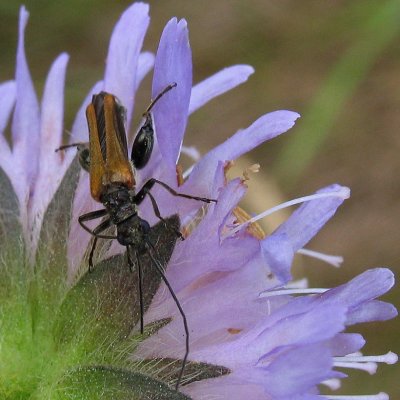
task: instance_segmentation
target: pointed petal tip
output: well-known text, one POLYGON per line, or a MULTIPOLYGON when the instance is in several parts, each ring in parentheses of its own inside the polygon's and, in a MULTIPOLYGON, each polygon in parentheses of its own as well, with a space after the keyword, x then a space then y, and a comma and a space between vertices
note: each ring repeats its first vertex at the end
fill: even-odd
POLYGON ((149 9, 149 5, 146 3, 140 2, 136 2, 127 8, 123 14, 124 15, 125 15, 132 12, 136 13, 138 12, 143 13, 147 13, 148 15, 149 9))
POLYGON ((292 127, 295 123, 296 120, 302 116, 298 113, 294 111, 290 110, 276 110, 278 111, 274 111, 267 114, 265 115, 274 115, 286 120, 287 122, 291 124, 290 126, 292 127))
POLYGON ((250 66, 252 65, 243 64, 239 64, 238 67, 241 67, 243 72, 247 72, 249 76, 253 74, 255 71, 254 67, 250 66))
POLYGON ((149 5, 145 3, 134 3, 126 9, 121 15, 114 28, 114 31, 121 23, 123 27, 131 26, 139 21, 146 21, 148 24, 150 19, 149 14, 149 5))
POLYGON ((24 19, 29 17, 29 13, 24 5, 23 4, 20 8, 19 16, 24 19))
POLYGON ((143 51, 140 53, 139 60, 139 61, 145 63, 143 62, 150 63, 154 63, 155 58, 155 54, 149 51, 143 51))
POLYGON ((229 66, 220 71, 221 72, 227 73, 229 71, 235 71, 235 74, 241 76, 242 78, 241 82, 243 82, 248 79, 248 77, 254 73, 255 71, 254 67, 250 65, 246 64, 234 64, 236 65, 229 66))
POLYGON ((351 191, 349 187, 340 185, 341 184, 335 183, 330 185, 329 185, 318 190, 316 193, 337 193, 338 197, 340 197, 344 199, 348 199, 351 195, 351 191))
POLYGON ((298 113, 294 111, 288 110, 286 111, 291 114, 294 121, 295 121, 301 117, 302 116, 298 113))
POLYGON ((379 278, 380 280, 384 280, 393 281, 394 284, 394 274, 390 268, 383 266, 381 267, 377 267, 366 270, 363 274, 372 274, 375 278, 379 278))
POLYGON ((63 52, 59 54, 55 60, 54 63, 66 64, 68 63, 70 57, 68 53, 64 52, 63 52))
POLYGON ((376 276, 375 279, 378 279, 382 281, 385 281, 385 287, 389 290, 393 287, 395 282, 395 278, 394 274, 389 268, 385 267, 380 267, 372 269, 369 271, 376 276))
POLYGON ((385 319, 393 319, 397 317, 398 315, 398 311, 397 309, 394 305, 390 304, 391 308, 391 314, 385 319))
POLYGON ((127 127, 130 123, 135 101, 135 93, 137 85, 138 63, 139 56, 150 21, 148 4, 142 3, 134 3, 123 12, 115 25, 110 39, 106 61, 106 67, 104 77, 105 90, 118 96, 118 97, 127 109, 127 127))
POLYGON ((336 185, 338 193, 343 199, 348 199, 350 196, 351 192, 350 188, 346 187, 347 186, 336 185))
POLYGON ((176 29, 177 25, 178 25, 178 21, 177 17, 172 17, 165 25, 163 29, 163 33, 164 32, 169 29, 176 29))
POLYGON ((177 24, 178 27, 183 30, 187 29, 187 23, 186 19, 182 18, 184 19, 180 19, 177 24))
POLYGON ((178 20, 178 18, 176 17, 172 17, 166 24, 163 31, 165 32, 170 30, 171 28, 175 33, 175 35, 181 34, 180 35, 184 34, 187 35, 188 33, 188 25, 186 19, 183 18, 178 20))
POLYGON ((353 293, 358 290, 367 300, 375 299, 380 296, 386 293, 394 286, 395 280, 394 273, 389 269, 385 267, 379 267, 375 268, 369 269, 358 275, 354 278, 347 284, 352 289, 353 293))
POLYGON ((29 13, 24 5, 20 7, 19 18, 19 36, 22 36, 29 18, 29 13))
POLYGON ((287 126, 287 130, 289 130, 294 126, 296 122, 301 116, 300 114, 294 111, 288 110, 280 110, 275 112, 276 113, 284 120, 286 120, 287 126))
POLYGON ((226 67, 196 85, 192 88, 189 109, 189 114, 190 114, 197 110, 211 100, 227 92, 248 80, 249 76, 256 72, 252 66, 244 64, 238 64, 232 66, 226 67))

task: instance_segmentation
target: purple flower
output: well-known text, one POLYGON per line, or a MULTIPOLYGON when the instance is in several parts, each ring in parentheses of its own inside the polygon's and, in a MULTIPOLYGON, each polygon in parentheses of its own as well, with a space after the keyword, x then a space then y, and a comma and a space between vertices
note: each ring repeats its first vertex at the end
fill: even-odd
MULTIPOLYGON (((71 131, 70 142, 87 142, 88 136, 84 112, 93 94, 104 90, 117 96, 127 109, 127 129, 129 133, 136 92, 144 76, 154 67, 152 93, 153 98, 168 84, 176 81, 177 87, 166 94, 153 108, 156 142, 148 165, 135 174, 138 189, 151 177, 161 180, 179 192, 219 200, 205 208, 203 203, 173 196, 162 187, 151 190, 164 217, 178 215, 187 240, 175 242, 176 237, 156 218, 149 198, 140 205, 140 215, 151 224, 160 255, 167 261, 166 273, 187 317, 190 334, 190 352, 179 393, 173 390, 184 354, 185 340, 181 316, 170 294, 155 272, 150 259, 144 255, 145 334, 141 336, 136 274, 129 271, 123 253, 125 249, 115 241, 101 246, 93 273, 88 273, 86 255, 91 236, 76 223, 78 216, 101 207, 90 197, 88 173, 80 170, 74 151, 54 152, 62 144, 64 80, 68 56, 62 53, 54 62, 48 75, 41 104, 37 99, 25 57, 24 30, 29 14, 21 8, 15 80, 0 84, 0 162, 3 193, 0 197, 2 260, 0 294, 2 304, 0 344, 0 393, 13 400, 22 394, 42 398, 77 398, 232 399, 278 400, 347 399, 351 397, 329 395, 325 389, 336 389, 347 375, 342 369, 358 368, 374 374, 377 362, 395 363, 398 359, 395 353, 366 357, 359 353, 366 340, 359 334, 346 332, 347 327, 356 323, 391 319, 398 314, 392 305, 375 299, 394 286, 393 274, 386 268, 371 269, 334 289, 307 288, 302 281, 293 281, 290 272, 293 259, 299 251, 334 264, 339 260, 304 248, 349 196, 349 190, 339 185, 328 186, 311 195, 281 205, 276 208, 303 203, 276 231, 267 236, 253 233, 254 223, 261 215, 251 219, 239 218, 237 205, 248 189, 243 179, 226 180, 224 169, 227 163, 291 128, 300 115, 286 110, 265 114, 199 159, 184 175, 185 181, 179 186, 176 166, 182 151, 191 152, 182 145, 189 115, 209 101, 247 80, 254 70, 246 65, 231 66, 193 86, 191 52, 186 21, 172 18, 164 29, 156 55, 142 51, 143 40, 149 24, 148 5, 136 2, 123 13, 112 34, 103 81, 95 83, 78 112, 71 131), (12 143, 10 147, 3 134, 11 118, 12 143)), ((375 400, 388 398, 383 392, 366 398, 375 400)), ((128 134, 128 143, 132 144, 134 135, 128 134)), ((168 223, 178 223, 175 216, 168 223)))

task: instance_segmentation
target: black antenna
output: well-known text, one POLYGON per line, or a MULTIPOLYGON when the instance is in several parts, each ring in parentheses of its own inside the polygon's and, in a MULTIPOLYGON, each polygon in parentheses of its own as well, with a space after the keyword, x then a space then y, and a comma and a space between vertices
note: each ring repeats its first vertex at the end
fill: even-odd
MULTIPOLYGON (((143 290, 143 279, 142 266, 141 264, 139 255, 137 251, 135 251, 135 256, 137 261, 138 269, 138 278, 139 294, 140 316, 140 332, 143 336, 144 330, 144 311, 143 290)), ((132 267, 133 263, 131 258, 130 251, 132 248, 132 246, 128 246, 128 252, 127 250, 128 259, 128 263, 132 272, 133 269, 132 267)))
POLYGON ((65 150, 72 147, 76 147, 79 151, 79 147, 86 145, 86 143, 80 142, 75 142, 77 143, 72 143, 67 145, 63 145, 56 149, 55 148, 55 152, 57 152, 65 150))
MULTIPOLYGON (((185 349, 185 354, 182 360, 182 364, 180 372, 175 387, 176 390, 178 390, 183 374, 187 360, 189 352, 189 331, 186 316, 177 297, 168 280, 164 273, 163 267, 157 259, 153 255, 149 248, 148 253, 162 279, 166 285, 182 317, 183 321, 186 338, 185 349)), ((153 251, 157 254, 156 250, 152 243, 148 240, 146 240, 147 245, 150 246, 153 251)))
POLYGON ((177 84, 175 81, 167 86, 152 100, 150 104, 147 108, 145 112, 144 111, 143 116, 146 116, 151 110, 157 102, 162 96, 173 88, 177 86, 177 84))

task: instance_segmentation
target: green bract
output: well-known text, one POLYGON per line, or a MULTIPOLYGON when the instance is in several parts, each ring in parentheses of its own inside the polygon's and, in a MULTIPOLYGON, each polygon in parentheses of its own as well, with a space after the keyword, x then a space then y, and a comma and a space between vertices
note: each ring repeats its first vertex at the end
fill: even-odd
MULTIPOLYGON (((46 213, 37 258, 32 266, 25 261, 25 250, 19 234, 18 211, 17 203, 10 184, 4 173, 1 174, 2 192, 0 199, 1 215, 1 237, 0 297, 1 307, 0 322, 1 326, 0 347, 0 394, 2 399, 182 399, 189 398, 171 389, 157 378, 164 378, 170 384, 179 370, 179 363, 169 360, 151 360, 147 363, 129 361, 129 357, 139 342, 166 324, 168 320, 147 327, 143 337, 134 330, 140 316, 138 299, 137 274, 128 268, 125 255, 115 256, 98 264, 92 272, 84 271, 73 285, 67 285, 66 243, 73 195, 80 166, 74 161, 46 213)), ((176 236, 173 230, 160 223, 152 231, 153 237, 163 237, 163 247, 159 248, 160 261, 165 266, 174 248, 176 236)), ((160 277, 151 267, 149 259, 145 255, 142 262, 145 269, 144 284, 144 302, 147 309, 160 283, 160 277)), ((168 218, 169 227, 179 228, 179 217, 168 218)))

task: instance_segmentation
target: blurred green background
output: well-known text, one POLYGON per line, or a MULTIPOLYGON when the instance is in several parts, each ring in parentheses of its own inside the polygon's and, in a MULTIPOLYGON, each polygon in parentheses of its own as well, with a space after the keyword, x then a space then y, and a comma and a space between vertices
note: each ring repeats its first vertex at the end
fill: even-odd
MULTIPOLYGON (((307 274, 311 285, 330 287, 341 283, 369 267, 386 266, 399 271, 400 161, 400 0, 392 1, 362 0, 325 2, 309 0, 240 0, 201 1, 166 0, 150 1, 152 21, 144 48, 155 52, 162 27, 172 15, 188 19, 194 64, 194 82, 198 81, 226 66, 239 63, 250 63, 257 70, 248 83, 216 100, 192 116, 184 144, 194 145, 204 152, 266 112, 278 109, 292 109, 302 114, 302 118, 289 133, 257 149, 239 165, 246 166, 256 162, 261 164, 261 172, 252 177, 246 208, 249 212, 259 212, 279 202, 314 192, 317 188, 335 182, 351 186, 352 196, 308 248, 344 256, 345 262, 339 271, 314 260, 302 258, 298 274, 307 274)), ((102 76, 109 37, 118 16, 131 2, 98 0, 76 1, 26 0, 25 4, 31 14, 26 39, 28 59, 39 93, 51 62, 63 50, 71 55, 67 76, 65 129, 69 129, 76 111, 91 85, 102 76)), ((19 2, 12 0, 0 0, 0 81, 13 78, 19 2)), ((399 366, 380 366, 377 375, 371 377, 363 373, 350 373, 353 378, 344 383, 343 393, 369 394, 387 390, 393 400, 400 398, 399 366)), ((364 353, 385 353, 388 349, 400 353, 400 325, 398 320, 359 327, 369 340, 364 353)), ((149 99, 150 78, 147 78, 139 95, 139 104, 145 105, 149 99)), ((395 288, 385 299, 399 305, 399 289, 395 288)), ((268 231, 276 221, 272 218, 264 225, 268 231)))

